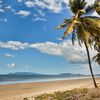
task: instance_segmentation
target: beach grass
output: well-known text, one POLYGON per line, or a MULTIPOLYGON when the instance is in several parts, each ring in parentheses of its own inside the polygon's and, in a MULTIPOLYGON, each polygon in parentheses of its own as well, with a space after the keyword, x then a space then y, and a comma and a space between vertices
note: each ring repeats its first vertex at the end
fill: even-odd
MULTIPOLYGON (((100 100, 100 88, 96 89, 94 88, 90 89, 86 88, 81 88, 83 89, 76 89, 65 91, 61 91, 55 92, 52 94, 45 94, 47 93, 37 96, 34 97, 34 100, 100 100)), ((28 99, 23 99, 26 100, 32 100, 30 99, 26 98, 28 99)))

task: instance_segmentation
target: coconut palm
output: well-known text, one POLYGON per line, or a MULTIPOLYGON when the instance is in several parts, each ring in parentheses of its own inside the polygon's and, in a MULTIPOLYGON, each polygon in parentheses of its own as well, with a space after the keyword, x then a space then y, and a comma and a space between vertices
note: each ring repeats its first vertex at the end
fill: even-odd
POLYGON ((89 66, 91 74, 93 81, 95 87, 97 88, 97 85, 94 77, 92 68, 91 63, 90 55, 89 51, 89 47, 91 47, 93 43, 95 37, 96 39, 99 35, 100 37, 100 18, 99 18, 95 16, 85 16, 89 11, 90 10, 89 7, 85 6, 88 4, 84 1, 86 0, 69 0, 69 6, 74 16, 73 17, 69 19, 65 19, 65 20, 62 24, 57 27, 57 29, 66 28, 66 29, 62 38, 62 39, 66 39, 65 38, 68 34, 72 34, 72 44, 74 45, 75 38, 77 37, 79 45, 80 45, 80 47, 83 42, 86 48, 88 58, 89 66))

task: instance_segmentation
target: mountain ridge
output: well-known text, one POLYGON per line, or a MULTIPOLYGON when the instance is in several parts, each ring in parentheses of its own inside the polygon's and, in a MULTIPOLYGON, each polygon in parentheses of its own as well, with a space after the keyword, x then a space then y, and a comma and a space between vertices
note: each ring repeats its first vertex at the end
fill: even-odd
POLYGON ((75 76, 73 75, 78 76, 86 76, 83 74, 79 74, 67 73, 54 74, 53 75, 51 74, 43 74, 30 72, 17 72, 13 73, 9 73, 4 75, 43 75, 48 76, 46 75, 51 76, 67 76, 65 75, 70 76, 75 76))

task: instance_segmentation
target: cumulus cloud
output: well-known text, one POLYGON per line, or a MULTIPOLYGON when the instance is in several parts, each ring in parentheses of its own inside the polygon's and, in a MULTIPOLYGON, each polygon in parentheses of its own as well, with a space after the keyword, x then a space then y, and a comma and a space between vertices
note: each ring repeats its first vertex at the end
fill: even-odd
POLYGON ((32 8, 33 7, 40 7, 42 9, 47 9, 53 12, 57 13, 61 12, 63 8, 63 4, 66 3, 67 0, 40 0, 42 1, 38 0, 31 0, 33 1, 28 0, 26 2, 25 0, 25 5, 28 7, 32 8))
MULTIPOLYGON (((69 0, 16 0, 18 5, 20 4, 22 6, 26 6, 26 7, 34 9, 36 12, 37 15, 38 13, 38 17, 33 18, 35 22, 36 21, 38 20, 39 21, 44 21, 46 20, 40 17, 46 16, 45 15, 44 9, 45 9, 53 13, 61 13, 63 10, 68 9, 68 4, 69 0)), ((14 7, 10 5, 5 4, 4 6, 3 4, 3 0, 0 0, 0 13, 5 13, 3 12, 9 11, 14 12, 12 13, 17 14, 21 16, 21 17, 25 17, 30 15, 32 12, 30 11, 26 11, 21 9, 18 11, 16 11, 14 7)), ((93 4, 95 0, 85 0, 89 3, 87 4, 93 4)), ((94 13, 95 16, 98 14, 94 13)))
MULTIPOLYGON (((6 42, 0 42, 0 48, 6 48, 14 50, 19 50, 30 49, 30 48, 39 50, 41 53, 45 53, 51 55, 64 57, 66 61, 70 62, 71 64, 76 63, 82 64, 86 64, 88 63, 87 61, 87 57, 86 50, 84 46, 82 47, 79 46, 76 40, 75 44, 76 44, 73 48, 71 41, 72 40, 68 40, 66 41, 65 41, 61 43, 46 42, 44 43, 35 43, 31 44, 27 43, 23 43, 14 41, 9 41, 5 43, 6 42)), ((96 51, 92 50, 91 50, 90 49, 91 59, 94 55, 95 57, 96 51)))
MULTIPOLYGON (((64 9, 68 7, 69 0, 33 0, 29 1, 31 0, 26 0, 25 3, 26 6, 30 8, 35 7, 40 7, 42 9, 47 9, 55 13, 59 13, 60 12, 64 9), (64 5, 65 5, 65 6, 64 7, 64 5)), ((85 1, 89 3, 87 4, 91 4, 90 5, 94 3, 95 0, 87 0, 85 1)))
MULTIPOLYGON (((65 42, 59 44, 50 42, 42 43, 32 44, 31 47, 34 48, 38 49, 40 52, 45 53, 52 55, 61 56, 65 58, 66 60, 67 61, 73 64, 74 63, 79 63, 84 64, 89 63, 87 61, 87 57, 85 47, 84 46, 82 47, 78 46, 77 41, 76 44, 73 48, 71 41, 69 40, 65 42)), ((90 49, 91 57, 93 57, 94 56, 96 52, 91 50, 90 49)))
POLYGON ((21 10, 17 12, 16 13, 16 14, 21 15, 23 17, 29 16, 31 14, 30 11, 27 11, 21 10))
POLYGON ((14 55, 9 53, 5 53, 5 56, 8 57, 16 57, 14 55))
POLYGON ((9 41, 7 42, 0 42, 0 48, 5 48, 14 50, 18 50, 21 49, 21 50, 25 49, 29 47, 28 43, 22 43, 18 41, 9 41))
POLYGON ((11 69, 16 68, 16 64, 14 63, 8 63, 7 66, 9 68, 13 68, 11 69))

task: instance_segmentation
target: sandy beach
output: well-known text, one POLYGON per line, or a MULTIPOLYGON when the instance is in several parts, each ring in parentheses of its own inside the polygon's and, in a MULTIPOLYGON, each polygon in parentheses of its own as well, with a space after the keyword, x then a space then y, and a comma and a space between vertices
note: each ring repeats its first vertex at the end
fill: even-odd
MULTIPOLYGON (((72 80, 66 80, 56 81, 44 82, 40 82, 24 83, 14 84, 0 85, 0 100, 23 100, 24 97, 30 97, 32 98, 37 95, 45 93, 52 93, 56 91, 60 91, 69 90, 76 88, 92 88, 93 86, 93 84, 92 79, 76 79, 72 80)), ((99 85, 100 82, 100 78, 97 78, 96 80, 99 85)))

